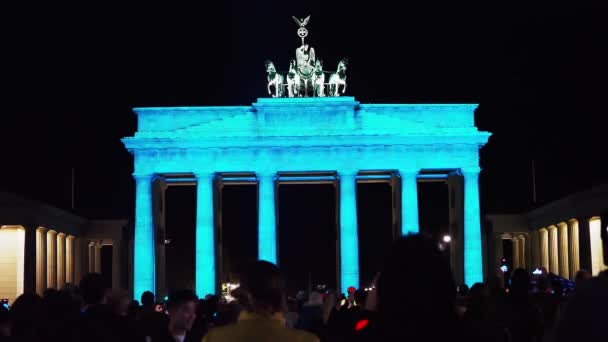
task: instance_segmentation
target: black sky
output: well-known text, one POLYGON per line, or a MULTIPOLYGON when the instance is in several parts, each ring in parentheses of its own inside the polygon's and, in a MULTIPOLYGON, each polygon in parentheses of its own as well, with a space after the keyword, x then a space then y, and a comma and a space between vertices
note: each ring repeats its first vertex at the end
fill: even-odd
POLYGON ((311 15, 309 42, 330 66, 343 56, 349 58, 349 94, 364 102, 480 102, 476 117, 478 128, 495 133, 481 153, 481 203, 485 212, 510 212, 531 208, 531 160, 536 159, 539 202, 543 203, 606 180, 604 119, 608 77, 608 19, 605 6, 578 2, 567 7, 547 2, 530 8, 511 1, 493 5, 447 1, 418 5, 388 1, 302 3, 279 1, 234 1, 190 7, 183 5, 170 8, 128 5, 91 9, 51 6, 2 13, 1 109, 2 129, 0 189, 25 195, 67 209, 70 205, 70 169, 76 168, 76 212, 91 218, 131 217, 133 210, 132 160, 118 139, 134 133, 137 124, 130 108, 140 106, 225 105, 250 104, 265 93, 263 60, 271 58, 283 68, 299 42, 291 16, 311 15))

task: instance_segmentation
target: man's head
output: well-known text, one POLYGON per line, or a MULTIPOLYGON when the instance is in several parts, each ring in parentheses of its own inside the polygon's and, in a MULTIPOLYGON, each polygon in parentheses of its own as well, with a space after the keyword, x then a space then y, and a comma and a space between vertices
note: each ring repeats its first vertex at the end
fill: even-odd
POLYGON ((357 305, 362 306, 365 304, 367 297, 367 292, 363 290, 360 289, 355 291, 354 298, 357 305))
POLYGON ((277 312, 283 311, 285 304, 284 297, 285 291, 284 284, 284 280, 279 269, 274 264, 264 261, 257 261, 248 265, 242 273, 241 280, 241 288, 246 294, 247 299, 245 303, 242 303, 248 311, 262 314, 271 315, 277 312))
POLYGON ((575 286, 578 286, 584 282, 589 280, 592 279, 592 275, 591 272, 588 271, 583 269, 584 270, 580 270, 576 273, 575 280, 575 286))
POLYGON ((192 325, 196 317, 196 311, 198 298, 192 290, 180 290, 170 294, 167 303, 167 310, 169 314, 170 325, 177 330, 189 331, 192 327, 192 325))
POLYGON ((80 282, 80 287, 85 304, 90 305, 103 304, 105 303, 106 295, 108 288, 106 284, 105 280, 101 274, 97 273, 90 273, 85 275, 80 282))
POLYGON ((141 302, 142 306, 147 307, 153 307, 155 303, 155 295, 150 291, 145 291, 141 296, 141 302))
POLYGON ((388 320, 396 318, 421 322, 426 321, 441 321, 452 315, 454 311, 453 306, 456 294, 456 288, 452 276, 449 263, 432 238, 419 234, 410 234, 395 241, 387 254, 377 281, 377 308, 379 313, 388 320), (412 274, 416 278, 412 280, 412 274))

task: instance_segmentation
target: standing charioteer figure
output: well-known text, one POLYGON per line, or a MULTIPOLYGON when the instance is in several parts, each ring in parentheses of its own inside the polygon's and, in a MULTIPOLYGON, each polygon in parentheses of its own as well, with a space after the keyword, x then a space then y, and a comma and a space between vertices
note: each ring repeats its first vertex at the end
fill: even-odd
POLYGON ((316 58, 314 49, 304 42, 308 34, 308 31, 305 26, 307 25, 310 19, 310 15, 304 19, 300 19, 293 17, 294 21, 299 25, 298 35, 302 40, 302 45, 296 49, 296 66, 300 77, 301 85, 303 89, 305 98, 309 96, 309 89, 312 90, 313 86, 313 80, 316 58))
POLYGON ((310 20, 310 16, 300 19, 294 16, 293 19, 299 27, 297 33, 302 41, 302 45, 295 50, 296 59, 290 61, 288 74, 284 75, 279 74, 271 61, 266 61, 266 68, 268 75, 268 93, 274 97, 310 97, 338 96, 345 93, 346 85, 346 59, 340 60, 336 73, 331 73, 324 71, 320 60, 316 58, 315 52, 314 48, 305 43, 305 39, 308 35, 308 31, 306 27, 310 20), (328 78, 324 74, 330 74, 328 78))

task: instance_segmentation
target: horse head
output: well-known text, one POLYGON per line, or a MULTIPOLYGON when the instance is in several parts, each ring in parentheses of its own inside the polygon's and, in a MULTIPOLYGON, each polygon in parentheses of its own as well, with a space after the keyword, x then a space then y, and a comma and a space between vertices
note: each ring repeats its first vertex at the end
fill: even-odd
POLYGON ((268 60, 265 63, 267 73, 271 74, 272 73, 276 73, 276 69, 272 61, 268 60))
POLYGON ((321 60, 319 59, 317 59, 315 63, 315 73, 318 74, 318 75, 323 73, 322 64, 321 60))

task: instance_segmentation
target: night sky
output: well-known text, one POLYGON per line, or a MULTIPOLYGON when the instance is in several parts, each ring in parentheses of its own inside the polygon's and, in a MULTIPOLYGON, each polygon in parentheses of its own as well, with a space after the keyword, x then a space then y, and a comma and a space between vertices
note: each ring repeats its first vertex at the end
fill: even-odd
MULTIPOLYGON (((476 115, 477 128, 494 133, 481 154, 481 202, 484 213, 518 212, 532 208, 531 161, 535 159, 538 205, 606 181, 605 100, 608 89, 608 12, 606 6, 578 1, 563 5, 547 1, 532 7, 515 2, 433 2, 426 5, 395 5, 398 1, 348 2, 235 1, 207 3, 200 7, 177 6, 172 8, 128 5, 91 9, 56 6, 11 10, 0 14, 1 60, 0 91, 2 129, 0 191, 14 192, 69 210, 71 169, 76 168, 76 213, 89 218, 132 218, 134 203, 131 157, 118 139, 135 133, 136 121, 132 106, 247 105, 266 94, 264 60, 271 59, 284 70, 299 43, 292 15, 303 17, 311 13, 308 42, 331 70, 340 58, 349 57, 348 94, 362 102, 393 103, 480 102, 476 115)), ((325 225, 330 224, 334 214, 325 207, 319 214, 319 203, 331 202, 331 191, 306 189, 291 197, 299 198, 318 219, 306 223, 318 227, 310 233, 322 240, 325 225)), ((240 190, 227 204, 236 216, 249 190, 240 190)), ((252 218, 244 214, 242 219, 228 224, 238 230, 252 218)), ((382 189, 369 190, 371 198, 386 198, 382 189)), ((378 213, 377 225, 390 225, 390 218, 378 213)), ((382 209, 366 208, 364 216, 374 215, 382 209)), ((288 212, 297 205, 285 203, 280 210, 288 212)), ((280 239, 295 239, 288 234, 280 239)))

